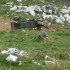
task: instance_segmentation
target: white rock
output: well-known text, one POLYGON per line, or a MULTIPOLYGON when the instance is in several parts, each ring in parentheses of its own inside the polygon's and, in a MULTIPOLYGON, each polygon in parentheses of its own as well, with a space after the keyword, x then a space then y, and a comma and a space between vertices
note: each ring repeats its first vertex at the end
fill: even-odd
POLYGON ((30 14, 33 16, 35 16, 35 14, 34 10, 29 9, 30 14))
POLYGON ((17 9, 17 6, 16 5, 11 8, 10 9, 10 10, 14 10, 13 11, 17 9))
POLYGON ((8 61, 16 62, 18 58, 18 57, 13 55, 9 55, 6 59, 8 61))
POLYGON ((22 50, 21 51, 15 48, 8 48, 10 49, 1 51, 1 54, 6 54, 10 55, 8 54, 12 55, 16 55, 24 57, 29 58, 29 55, 27 54, 28 53, 22 50))
POLYGON ((29 12, 29 9, 27 8, 22 11, 26 12, 29 12))
POLYGON ((41 7, 42 11, 46 12, 46 5, 45 5, 41 7))
POLYGON ((64 16, 67 22, 70 23, 70 15, 69 14, 65 14, 64 16))
POLYGON ((5 50, 1 51, 1 54, 7 54, 9 53, 5 50))
POLYGON ((16 53, 19 57, 20 56, 24 57, 29 58, 28 54, 26 54, 28 53, 24 51, 20 51, 16 53))
POLYGON ((69 17, 70 15, 68 14, 64 14, 64 17, 69 17))
POLYGON ((35 7, 35 11, 42 12, 41 8, 39 8, 41 7, 36 5, 35 7))
POLYGON ((70 23, 70 15, 67 19, 68 23, 70 23))
POLYGON ((64 4, 63 9, 67 9, 67 5, 66 7, 64 4))
POLYGON ((47 60, 49 56, 47 54, 45 57, 45 60, 47 60))
POLYGON ((69 13, 70 11, 70 7, 68 7, 69 13))
POLYGON ((17 9, 22 10, 23 6, 20 5, 16 7, 19 8, 17 9))
POLYGON ((59 18, 58 18, 54 21, 57 23, 65 24, 64 23, 60 18, 59 18))
POLYGON ((44 12, 42 16, 45 20, 46 18, 46 14, 44 12))
POLYGON ((61 9, 61 13, 65 13, 63 14, 68 13, 69 13, 69 10, 67 9, 61 9))
POLYGON ((60 18, 64 23, 65 19, 62 15, 61 13, 60 18))
POLYGON ((17 2, 22 2, 22 0, 17 0, 17 2))
POLYGON ((55 64, 55 59, 52 58, 46 55, 45 58, 45 64, 49 64, 47 63, 51 64, 55 64))
POLYGON ((8 50, 8 54, 14 54, 18 52, 19 52, 19 50, 15 48, 9 48, 8 50))
POLYGON ((36 7, 30 6, 28 8, 31 15, 34 16, 35 16, 35 10, 34 12, 35 8, 36 7))
POLYGON ((57 15, 53 15, 53 19, 57 19, 59 17, 57 15))
POLYGON ((45 15, 47 14, 43 12, 43 15, 42 15, 44 19, 53 19, 53 16, 51 15, 45 15))

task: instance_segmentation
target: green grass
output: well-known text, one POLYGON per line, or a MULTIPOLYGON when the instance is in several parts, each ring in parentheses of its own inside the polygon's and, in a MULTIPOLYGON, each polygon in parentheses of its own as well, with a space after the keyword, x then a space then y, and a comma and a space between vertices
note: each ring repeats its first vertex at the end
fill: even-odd
MULTIPOLYGON (((2 50, 13 47, 17 48, 21 50, 25 50, 28 54, 30 57, 29 59, 23 58, 25 57, 20 58, 23 63, 21 66, 17 66, 19 65, 15 63, 13 64, 12 64, 11 68, 12 66, 12 70, 47 70, 45 69, 50 70, 67 70, 65 69, 69 70, 70 68, 70 61, 69 63, 70 57, 70 34, 69 32, 70 30, 63 30, 52 32, 54 31, 43 30, 48 33, 48 39, 45 39, 40 42, 36 41, 35 38, 37 35, 37 33, 42 32, 44 31, 42 30, 39 31, 35 30, 36 31, 31 30, 31 31, 27 29, 25 30, 26 32, 23 31, 23 29, 18 29, 20 30, 15 30, 8 32, 0 32, 0 50, 2 50), (56 65, 50 64, 52 65, 47 64, 46 66, 44 62, 45 55, 47 55, 51 57, 56 59, 57 61, 56 60, 56 65), (36 65, 32 63, 32 60, 36 60, 37 62, 41 63, 41 66, 36 65)), ((0 64, 1 62, 0 67, 0 69, 3 70, 9 70, 10 68, 10 66, 8 62, 6 62, 5 58, 7 57, 5 56, 0 54, 1 58, 0 56, 0 64)))
MULTIPOLYGON (((30 58, 28 59, 27 59, 23 57, 20 58, 22 62, 22 65, 20 66, 19 67, 18 63, 12 63, 11 67, 12 69, 13 70, 67 70, 65 69, 70 70, 70 29, 65 29, 56 31, 40 30, 31 30, 25 29, 25 33, 23 29, 19 29, 17 30, 13 30, 9 32, 0 32, 0 51, 4 50, 5 49, 7 50, 9 48, 14 47, 18 49, 23 50, 27 52, 30 58), (36 39, 38 33, 42 32, 43 31, 47 33, 48 33, 48 38, 46 38, 43 40, 38 42, 36 39), (45 60, 45 56, 47 55, 50 56, 52 58, 56 59, 56 63, 55 65, 51 64, 50 65, 48 64, 46 65, 44 61, 45 60), (37 62, 41 63, 41 66, 35 65, 36 64, 32 63, 32 60, 36 60, 37 62)), ((0 17, 9 18, 13 18, 11 19, 15 18, 14 16, 18 14, 16 14, 12 11, 9 10, 9 7, 6 6, 6 7, 1 6, 4 5, 10 0, 0 0, 0 17), (10 15, 13 13, 14 13, 14 15, 10 15), (8 15, 10 16, 7 16, 8 15)), ((33 5, 35 4, 40 5, 51 4, 54 6, 57 5, 59 9, 64 5, 64 3, 65 0, 62 0, 64 2, 62 2, 59 1, 62 1, 60 0, 56 0, 53 4, 51 1, 52 0, 44 0, 47 2, 43 3, 39 1, 41 0, 36 0, 33 2, 32 0, 28 0, 25 2, 23 2, 23 5, 33 5), (60 2, 59 4, 58 2, 59 2, 60 2)), ((6 56, 7 55, 1 55, 0 53, 0 70, 10 70, 10 63, 5 60, 6 56)), ((36 14, 36 17, 31 16, 28 12, 28 15, 23 13, 21 13, 17 15, 22 19, 20 20, 26 20, 26 18, 32 19, 39 18, 36 14)), ((67 0, 66 4, 65 2, 65 5, 70 6, 69 2, 70 0, 67 0)), ((17 6, 18 5, 20 5, 15 1, 17 0, 13 0, 17 6)))

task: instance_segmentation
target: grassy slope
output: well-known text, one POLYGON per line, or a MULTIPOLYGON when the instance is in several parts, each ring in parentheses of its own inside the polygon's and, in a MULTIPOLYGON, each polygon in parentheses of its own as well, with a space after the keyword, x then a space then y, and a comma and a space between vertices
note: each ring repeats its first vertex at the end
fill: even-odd
MULTIPOLYGON (((0 50, 3 50, 11 47, 15 47, 21 50, 25 50, 30 56, 30 58, 29 59, 21 58, 21 59, 23 63, 21 66, 19 66, 16 64, 12 64, 12 70, 67 70, 65 69, 69 70, 70 68, 70 62, 69 64, 70 56, 70 30, 64 30, 52 32, 47 30, 45 30, 48 34, 49 38, 44 40, 45 41, 39 42, 35 41, 35 37, 38 32, 41 32, 39 31, 32 31, 26 30, 26 31, 25 33, 22 29, 20 30, 16 30, 9 32, 0 32, 0 50), (45 55, 49 55, 50 57, 54 57, 57 61, 56 65, 55 66, 53 65, 45 65, 44 60, 45 55), (38 66, 32 63, 31 60, 33 59, 41 63, 42 65, 43 66, 38 66)), ((5 4, 6 1, 9 1, 7 0, 0 0, 0 7, 1 5, 0 11, 0 16, 4 17, 8 17, 9 16, 5 16, 6 13, 7 15, 7 11, 8 11, 10 15, 9 17, 12 17, 11 14, 12 12, 8 10, 7 6, 6 8, 1 6, 2 5, 5 4)), ((10 70, 10 66, 8 62, 5 61, 5 56, 4 56, 0 54, 0 70, 10 70)), ((33 6, 33 2, 29 0, 29 2, 24 2, 23 5, 28 5, 32 4, 33 6)), ((43 3, 40 3, 39 0, 35 0, 34 4, 35 3, 36 4, 43 5, 43 3)), ((28 15, 29 18, 35 18, 30 15, 28 15)), ((60 7, 60 4, 55 3, 58 4, 56 5, 60 7)), ((45 4, 49 4, 47 3, 49 2, 45 3, 45 4)), ((24 18, 28 17, 26 16, 26 17, 22 17, 24 18)), ((66 3, 67 4, 70 2, 66 3)), ((63 4, 62 2, 62 4, 61 7, 63 4)), ((23 15, 25 16, 25 14, 23 15)))
MULTIPOLYGON (((30 56, 30 58, 29 59, 23 58, 21 58, 21 59, 23 63, 21 66, 19 66, 16 64, 12 64, 12 70, 47 70, 45 69, 50 70, 67 70, 65 69, 69 70, 70 68, 69 64, 70 65, 69 61, 70 57, 70 34, 69 30, 64 30, 52 32, 47 30, 44 31, 47 32, 48 32, 48 37, 50 38, 43 40, 45 41, 39 42, 35 41, 35 38, 38 32, 41 32, 39 31, 32 31, 26 30, 26 32, 25 32, 21 29, 22 30, 17 30, 9 32, 0 32, 0 50, 6 49, 11 47, 15 47, 21 50, 25 50, 30 56), (53 63, 52 65, 45 65, 44 60, 45 55, 51 56, 52 57, 56 59, 57 61, 56 65, 54 67, 53 63), (31 60, 33 59, 41 63, 43 65, 39 66, 38 66, 32 63, 31 60)), ((10 66, 9 67, 9 63, 5 61, 5 56, 1 55, 3 57, 0 57, 0 63, 1 61, 0 68, 2 70, 8 70, 10 66)))

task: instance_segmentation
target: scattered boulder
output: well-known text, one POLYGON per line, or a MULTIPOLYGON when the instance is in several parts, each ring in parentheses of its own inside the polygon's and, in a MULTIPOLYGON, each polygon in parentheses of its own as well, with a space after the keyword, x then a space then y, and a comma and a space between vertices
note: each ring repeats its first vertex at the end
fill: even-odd
POLYGON ((18 57, 10 54, 6 59, 7 61, 12 62, 16 62, 18 58, 18 57))
POLYGON ((55 64, 56 63, 55 59, 52 58, 46 55, 45 58, 45 62, 46 66, 48 63, 51 64, 55 64))

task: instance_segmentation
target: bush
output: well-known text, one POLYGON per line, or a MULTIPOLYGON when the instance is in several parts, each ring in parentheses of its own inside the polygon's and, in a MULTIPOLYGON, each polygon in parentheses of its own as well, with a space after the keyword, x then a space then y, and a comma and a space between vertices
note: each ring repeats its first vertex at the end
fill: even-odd
POLYGON ((37 33, 36 37, 36 41, 40 42, 44 40, 44 38, 46 38, 48 36, 46 32, 39 32, 41 33, 37 33))

